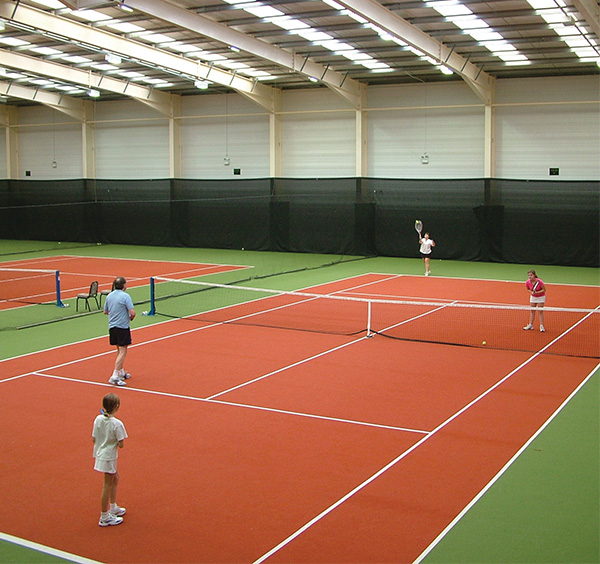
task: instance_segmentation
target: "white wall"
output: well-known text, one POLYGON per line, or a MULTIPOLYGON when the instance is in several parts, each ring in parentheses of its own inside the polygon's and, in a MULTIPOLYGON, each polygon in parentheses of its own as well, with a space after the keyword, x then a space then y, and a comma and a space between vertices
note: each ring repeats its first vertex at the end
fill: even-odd
MULTIPOLYGON (((368 88, 365 115, 368 140, 366 176, 392 178, 481 178, 484 174, 484 105, 462 81, 432 84, 376 86, 368 88), (420 162, 424 152, 430 157, 427 166, 420 162)), ((548 179, 548 168, 560 168, 559 180, 600 180, 600 82, 598 76, 497 80, 495 149, 497 178, 548 179)), ((186 96, 181 99, 181 138, 182 176, 186 178, 235 178, 233 168, 241 168, 241 178, 262 178, 270 176, 269 115, 264 109, 239 94, 186 96), (230 166, 224 165, 224 157, 229 156, 230 166)), ((353 177, 356 173, 356 114, 347 101, 326 88, 283 91, 280 117, 281 131, 282 177, 353 177)), ((169 174, 169 120, 149 107, 136 101, 96 101, 94 113, 96 177, 110 179, 168 178, 169 174)), ((81 125, 58 112, 39 105, 18 107, 19 177, 25 178, 25 170, 31 170, 33 179, 82 178, 81 125)), ((5 148, 5 128, 0 126, 0 150, 5 148)), ((5 157, 0 156, 0 177, 7 172, 5 157)))

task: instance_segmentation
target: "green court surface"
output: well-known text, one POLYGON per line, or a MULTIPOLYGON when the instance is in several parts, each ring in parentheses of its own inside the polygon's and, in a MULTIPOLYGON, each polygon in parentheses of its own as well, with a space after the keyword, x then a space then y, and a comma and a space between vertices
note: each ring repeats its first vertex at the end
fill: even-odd
MULTIPOLYGON (((599 419, 600 373, 597 366, 595 374, 588 381, 443 537, 421 561, 428 563, 600 563, 599 419)), ((63 254, 79 256, 124 258, 243 265, 253 267, 246 270, 209 275, 206 281, 222 283, 241 281, 245 285, 286 290, 293 290, 370 272, 421 275, 423 271, 422 260, 379 257, 359 257, 183 248, 165 248, 133 246, 59 244, 46 242, 0 241, 0 263, 63 254)), ((107 321, 99 311, 94 313, 22 330, 8 329, 0 331, 0 360, 104 335, 107 321)), ((550 289, 553 283, 600 286, 598 269, 549 266, 455 262, 433 260, 432 276, 525 281, 528 269, 534 268, 550 289)), ((11 542, 0 541, 0 563, 71 561, 59 557, 25 548, 11 542)), ((148 287, 137 287, 130 292, 139 312, 147 308, 148 287)), ((137 316, 136 326, 157 322, 151 317, 137 316)), ((1 311, 0 315, 10 317, 11 311, 1 311)), ((58 503, 61 492, 54 492, 58 503)))

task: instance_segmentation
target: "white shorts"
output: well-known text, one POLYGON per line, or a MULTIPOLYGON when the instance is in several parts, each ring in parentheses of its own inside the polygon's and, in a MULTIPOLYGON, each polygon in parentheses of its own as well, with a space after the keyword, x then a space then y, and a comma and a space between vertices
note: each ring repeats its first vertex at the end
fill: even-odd
POLYGON ((105 473, 114 474, 117 472, 117 459, 111 460, 103 460, 95 459, 94 470, 105 473))
POLYGON ((545 304, 546 298, 545 294, 544 296, 536 296, 538 297, 532 296, 530 298, 530 303, 535 304, 545 304))

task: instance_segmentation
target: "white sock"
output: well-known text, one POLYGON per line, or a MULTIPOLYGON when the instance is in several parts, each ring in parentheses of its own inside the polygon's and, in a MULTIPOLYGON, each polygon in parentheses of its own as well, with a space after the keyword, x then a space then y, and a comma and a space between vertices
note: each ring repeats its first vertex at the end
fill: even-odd
POLYGON ((115 510, 118 507, 116 503, 110 503, 110 508, 111 510, 115 510))
POLYGON ((101 518, 104 519, 108 517, 109 513, 110 512, 101 512, 101 518))

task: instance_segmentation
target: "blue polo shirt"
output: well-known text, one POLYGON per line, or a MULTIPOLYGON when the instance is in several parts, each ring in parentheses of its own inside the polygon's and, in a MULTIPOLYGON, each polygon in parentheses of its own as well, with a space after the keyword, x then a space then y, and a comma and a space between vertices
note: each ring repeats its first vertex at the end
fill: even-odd
POLYGON ((131 297, 124 290, 114 290, 107 296, 104 307, 104 311, 108 313, 108 319, 109 329, 113 327, 123 328, 125 329, 130 327, 130 323, 129 310, 134 308, 131 297))

